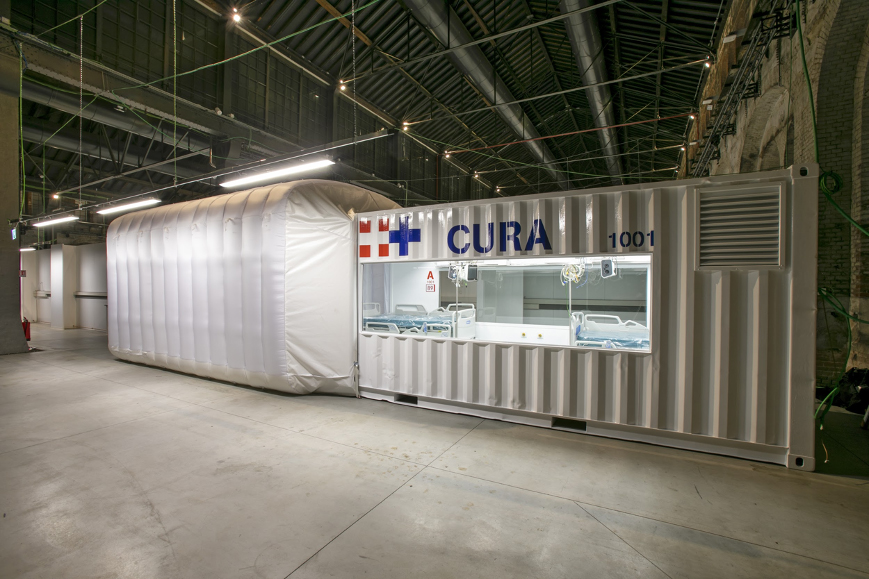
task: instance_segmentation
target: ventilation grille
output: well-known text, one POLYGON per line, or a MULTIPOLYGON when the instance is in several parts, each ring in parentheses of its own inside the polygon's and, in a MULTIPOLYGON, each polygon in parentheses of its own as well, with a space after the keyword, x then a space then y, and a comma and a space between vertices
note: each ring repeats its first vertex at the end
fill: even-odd
POLYGON ((747 267, 780 266, 780 246, 781 196, 779 187, 750 193, 732 194, 701 194, 699 213, 699 267, 747 267))

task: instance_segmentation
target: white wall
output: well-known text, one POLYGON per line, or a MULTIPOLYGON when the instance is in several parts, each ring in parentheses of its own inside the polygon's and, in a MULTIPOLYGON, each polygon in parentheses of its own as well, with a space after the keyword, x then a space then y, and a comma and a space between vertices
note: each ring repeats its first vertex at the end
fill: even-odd
MULTIPOLYGON (((41 291, 51 292, 51 253, 50 249, 35 251, 39 258, 39 279, 37 289, 41 291)), ((51 302, 50 297, 37 298, 37 318, 39 322, 51 323, 51 302)))
POLYGON ((21 287, 21 315, 32 322, 50 323, 51 317, 50 298, 38 298, 34 295, 37 290, 50 291, 51 287, 50 249, 20 253, 20 269, 26 270, 26 276, 20 279, 21 287))
POLYGON ((38 286, 39 278, 39 259, 36 252, 25 252, 20 254, 20 270, 25 271, 25 277, 20 278, 21 314, 22 318, 26 318, 32 322, 37 321, 37 304, 34 292, 38 286))
POLYGON ((75 308, 74 295, 77 271, 76 266, 76 252, 72 246, 60 245, 52 245, 51 250, 51 328, 62 329, 74 328, 75 324, 75 308))
POLYGON ((27 272, 26 277, 21 278, 21 315, 32 322, 51 323, 55 320, 57 327, 69 328, 76 327, 107 330, 106 293, 107 289, 106 252, 105 243, 79 246, 56 245, 49 249, 21 253, 21 268, 27 272), (35 297, 37 291, 52 292, 50 297, 35 297), (74 295, 82 292, 87 292, 98 296, 74 295), (57 274, 53 281, 52 270, 57 274), (53 309, 57 315, 53 316, 53 309))
POLYGON ((76 319, 75 327, 107 330, 107 300, 105 296, 107 289, 107 257, 105 244, 93 244, 74 247, 76 254, 76 290, 79 294, 83 292, 103 294, 99 297, 80 295, 75 296, 76 319))
POLYGON ((437 270, 433 262, 419 262, 416 263, 391 264, 392 292, 392 307, 401 304, 416 304, 423 305, 428 312, 439 307, 439 294, 442 290, 437 270), (436 284, 435 291, 430 293, 426 291, 427 282, 436 284), (427 280, 429 272, 433 275, 433 280, 427 280))

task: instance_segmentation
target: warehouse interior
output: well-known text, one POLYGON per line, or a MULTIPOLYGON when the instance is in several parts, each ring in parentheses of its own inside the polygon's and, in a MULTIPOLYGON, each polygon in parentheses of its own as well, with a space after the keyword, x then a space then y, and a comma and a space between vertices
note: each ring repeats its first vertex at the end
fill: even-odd
POLYGON ((869 577, 866 518, 869 508, 869 269, 866 216, 869 192, 869 10, 861 0, 130 0, 0 0, 0 205, 8 230, 0 244, 0 577, 869 577), (746 222, 777 217, 732 264, 701 231, 732 196, 746 222))

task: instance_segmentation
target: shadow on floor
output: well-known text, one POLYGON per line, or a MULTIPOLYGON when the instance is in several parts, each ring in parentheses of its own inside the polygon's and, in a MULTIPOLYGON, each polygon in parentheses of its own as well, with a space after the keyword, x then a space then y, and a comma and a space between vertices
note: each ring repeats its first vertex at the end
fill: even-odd
POLYGON ((816 472, 827 474, 859 478, 869 480, 869 430, 860 429, 861 416, 839 408, 833 407, 826 417, 823 431, 816 431, 816 472), (825 463, 825 456, 829 458, 825 463))

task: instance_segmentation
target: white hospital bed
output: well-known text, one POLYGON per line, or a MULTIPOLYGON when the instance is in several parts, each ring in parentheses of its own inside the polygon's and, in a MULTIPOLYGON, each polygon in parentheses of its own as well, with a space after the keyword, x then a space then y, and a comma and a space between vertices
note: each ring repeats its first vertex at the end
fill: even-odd
POLYGON ((648 350, 650 345, 648 328, 632 320, 624 321, 615 315, 601 314, 594 314, 583 312, 572 312, 570 318, 570 336, 574 346, 613 349, 633 349, 648 350))
POLYGON ((383 314, 379 303, 363 303, 363 331, 394 334, 418 334, 471 339, 475 338, 476 310, 473 304, 451 304, 446 308, 437 308, 428 313, 423 305, 413 304, 398 304, 392 313, 383 314))

